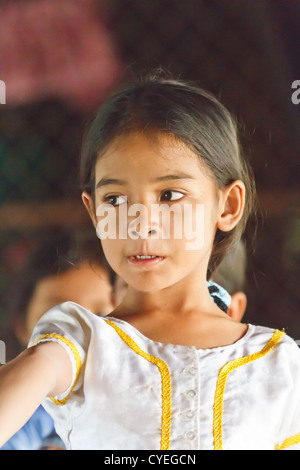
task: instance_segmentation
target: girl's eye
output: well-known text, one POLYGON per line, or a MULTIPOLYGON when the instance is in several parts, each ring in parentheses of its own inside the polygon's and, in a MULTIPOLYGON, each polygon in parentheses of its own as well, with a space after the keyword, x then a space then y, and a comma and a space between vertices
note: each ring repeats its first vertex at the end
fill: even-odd
POLYGON ((165 190, 161 195, 161 200, 164 201, 172 201, 181 199, 184 195, 184 194, 178 191, 172 190, 165 190))
POLYGON ((118 206, 125 203, 126 205, 127 201, 127 197, 126 196, 116 195, 109 195, 104 198, 104 202, 113 206, 118 206))

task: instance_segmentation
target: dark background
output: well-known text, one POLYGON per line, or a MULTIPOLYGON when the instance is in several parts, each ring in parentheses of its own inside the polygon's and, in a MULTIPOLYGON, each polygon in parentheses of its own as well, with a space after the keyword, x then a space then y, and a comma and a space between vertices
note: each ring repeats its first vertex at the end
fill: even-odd
POLYGON ((151 67, 164 66, 182 78, 197 81, 199 85, 215 93, 240 120, 244 147, 255 173, 259 199, 258 230, 250 223, 246 236, 248 251, 247 287, 248 307, 244 321, 284 329, 295 339, 300 339, 300 292, 299 285, 300 263, 300 166, 299 162, 300 106, 292 103, 292 82, 300 78, 300 5, 298 1, 194 0, 109 0, 105 1, 71 0, 2 1, 0 8, 0 79, 6 82, 6 104, 0 104, 0 324, 3 330, 9 322, 9 300, 14 294, 14 278, 28 250, 42 234, 54 227, 83 227, 90 224, 81 204, 77 176, 81 137, 86 122, 112 88, 130 75, 131 71, 146 71, 151 67))

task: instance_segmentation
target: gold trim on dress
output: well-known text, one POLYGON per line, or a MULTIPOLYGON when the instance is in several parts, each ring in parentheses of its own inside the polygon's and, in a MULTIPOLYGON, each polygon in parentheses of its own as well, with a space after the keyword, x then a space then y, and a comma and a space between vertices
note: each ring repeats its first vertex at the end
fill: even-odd
POLYGON ((162 406, 161 429, 161 450, 169 450, 170 443, 171 425, 171 376, 167 365, 164 361, 157 357, 151 355, 145 352, 136 344, 134 340, 130 337, 120 328, 112 322, 108 320, 105 320, 107 324, 111 326, 117 333, 120 337, 132 350, 145 359, 151 363, 157 366, 159 370, 161 375, 162 385, 162 406))
POLYGON ((214 404, 213 434, 214 436, 214 450, 222 450, 223 446, 223 438, 222 434, 223 420, 223 404, 226 382, 230 373, 239 367, 250 363, 263 357, 271 351, 279 342, 285 333, 282 331, 276 330, 272 337, 261 351, 229 362, 223 366, 220 370, 217 381, 214 404))
POLYGON ((47 340, 51 340, 51 338, 60 340, 68 346, 73 354, 75 360, 76 366, 76 373, 74 383, 67 396, 61 400, 59 400, 54 397, 50 397, 50 398, 54 404, 59 405, 64 405, 67 401, 76 384, 81 368, 82 364, 81 360, 80 355, 76 347, 70 340, 63 336, 56 334, 51 333, 53 334, 45 334, 40 336, 33 341, 30 345, 30 347, 41 341, 46 339, 47 340))
POLYGON ((288 448, 292 446, 300 443, 300 433, 297 434, 286 439, 284 441, 282 444, 278 445, 275 446, 275 450, 282 450, 288 448))

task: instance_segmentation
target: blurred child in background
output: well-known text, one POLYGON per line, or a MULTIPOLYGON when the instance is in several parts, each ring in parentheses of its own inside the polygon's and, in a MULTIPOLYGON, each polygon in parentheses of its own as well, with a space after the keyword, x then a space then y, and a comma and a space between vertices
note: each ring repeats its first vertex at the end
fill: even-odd
POLYGON ((241 321, 245 312, 247 304, 247 298, 245 293, 246 281, 246 250, 244 242, 240 241, 230 249, 221 263, 213 274, 212 280, 227 290, 231 297, 231 303, 229 304, 227 312, 229 316, 238 321, 241 321))
MULTIPOLYGON (((101 247, 94 238, 84 233, 71 234, 67 231, 56 231, 42 239, 29 255, 20 271, 16 284, 15 295, 12 301, 10 314, 15 335, 18 343, 16 349, 23 350, 27 345, 35 325, 44 313, 54 306, 66 301, 72 301, 80 304, 97 315, 106 315, 113 309, 112 282, 113 274, 102 253, 101 247)), ((53 420, 41 405, 28 422, 3 446, 1 450, 28 450, 65 448, 63 443, 57 435, 54 428, 53 420)))

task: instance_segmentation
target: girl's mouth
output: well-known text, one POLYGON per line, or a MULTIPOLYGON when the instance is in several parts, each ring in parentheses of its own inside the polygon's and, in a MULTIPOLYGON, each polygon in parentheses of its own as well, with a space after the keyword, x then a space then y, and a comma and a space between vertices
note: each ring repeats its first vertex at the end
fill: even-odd
POLYGON ((128 257, 129 262, 134 265, 137 266, 151 266, 158 263, 162 262, 165 258, 161 256, 157 255, 147 255, 141 254, 139 255, 133 255, 128 257))

